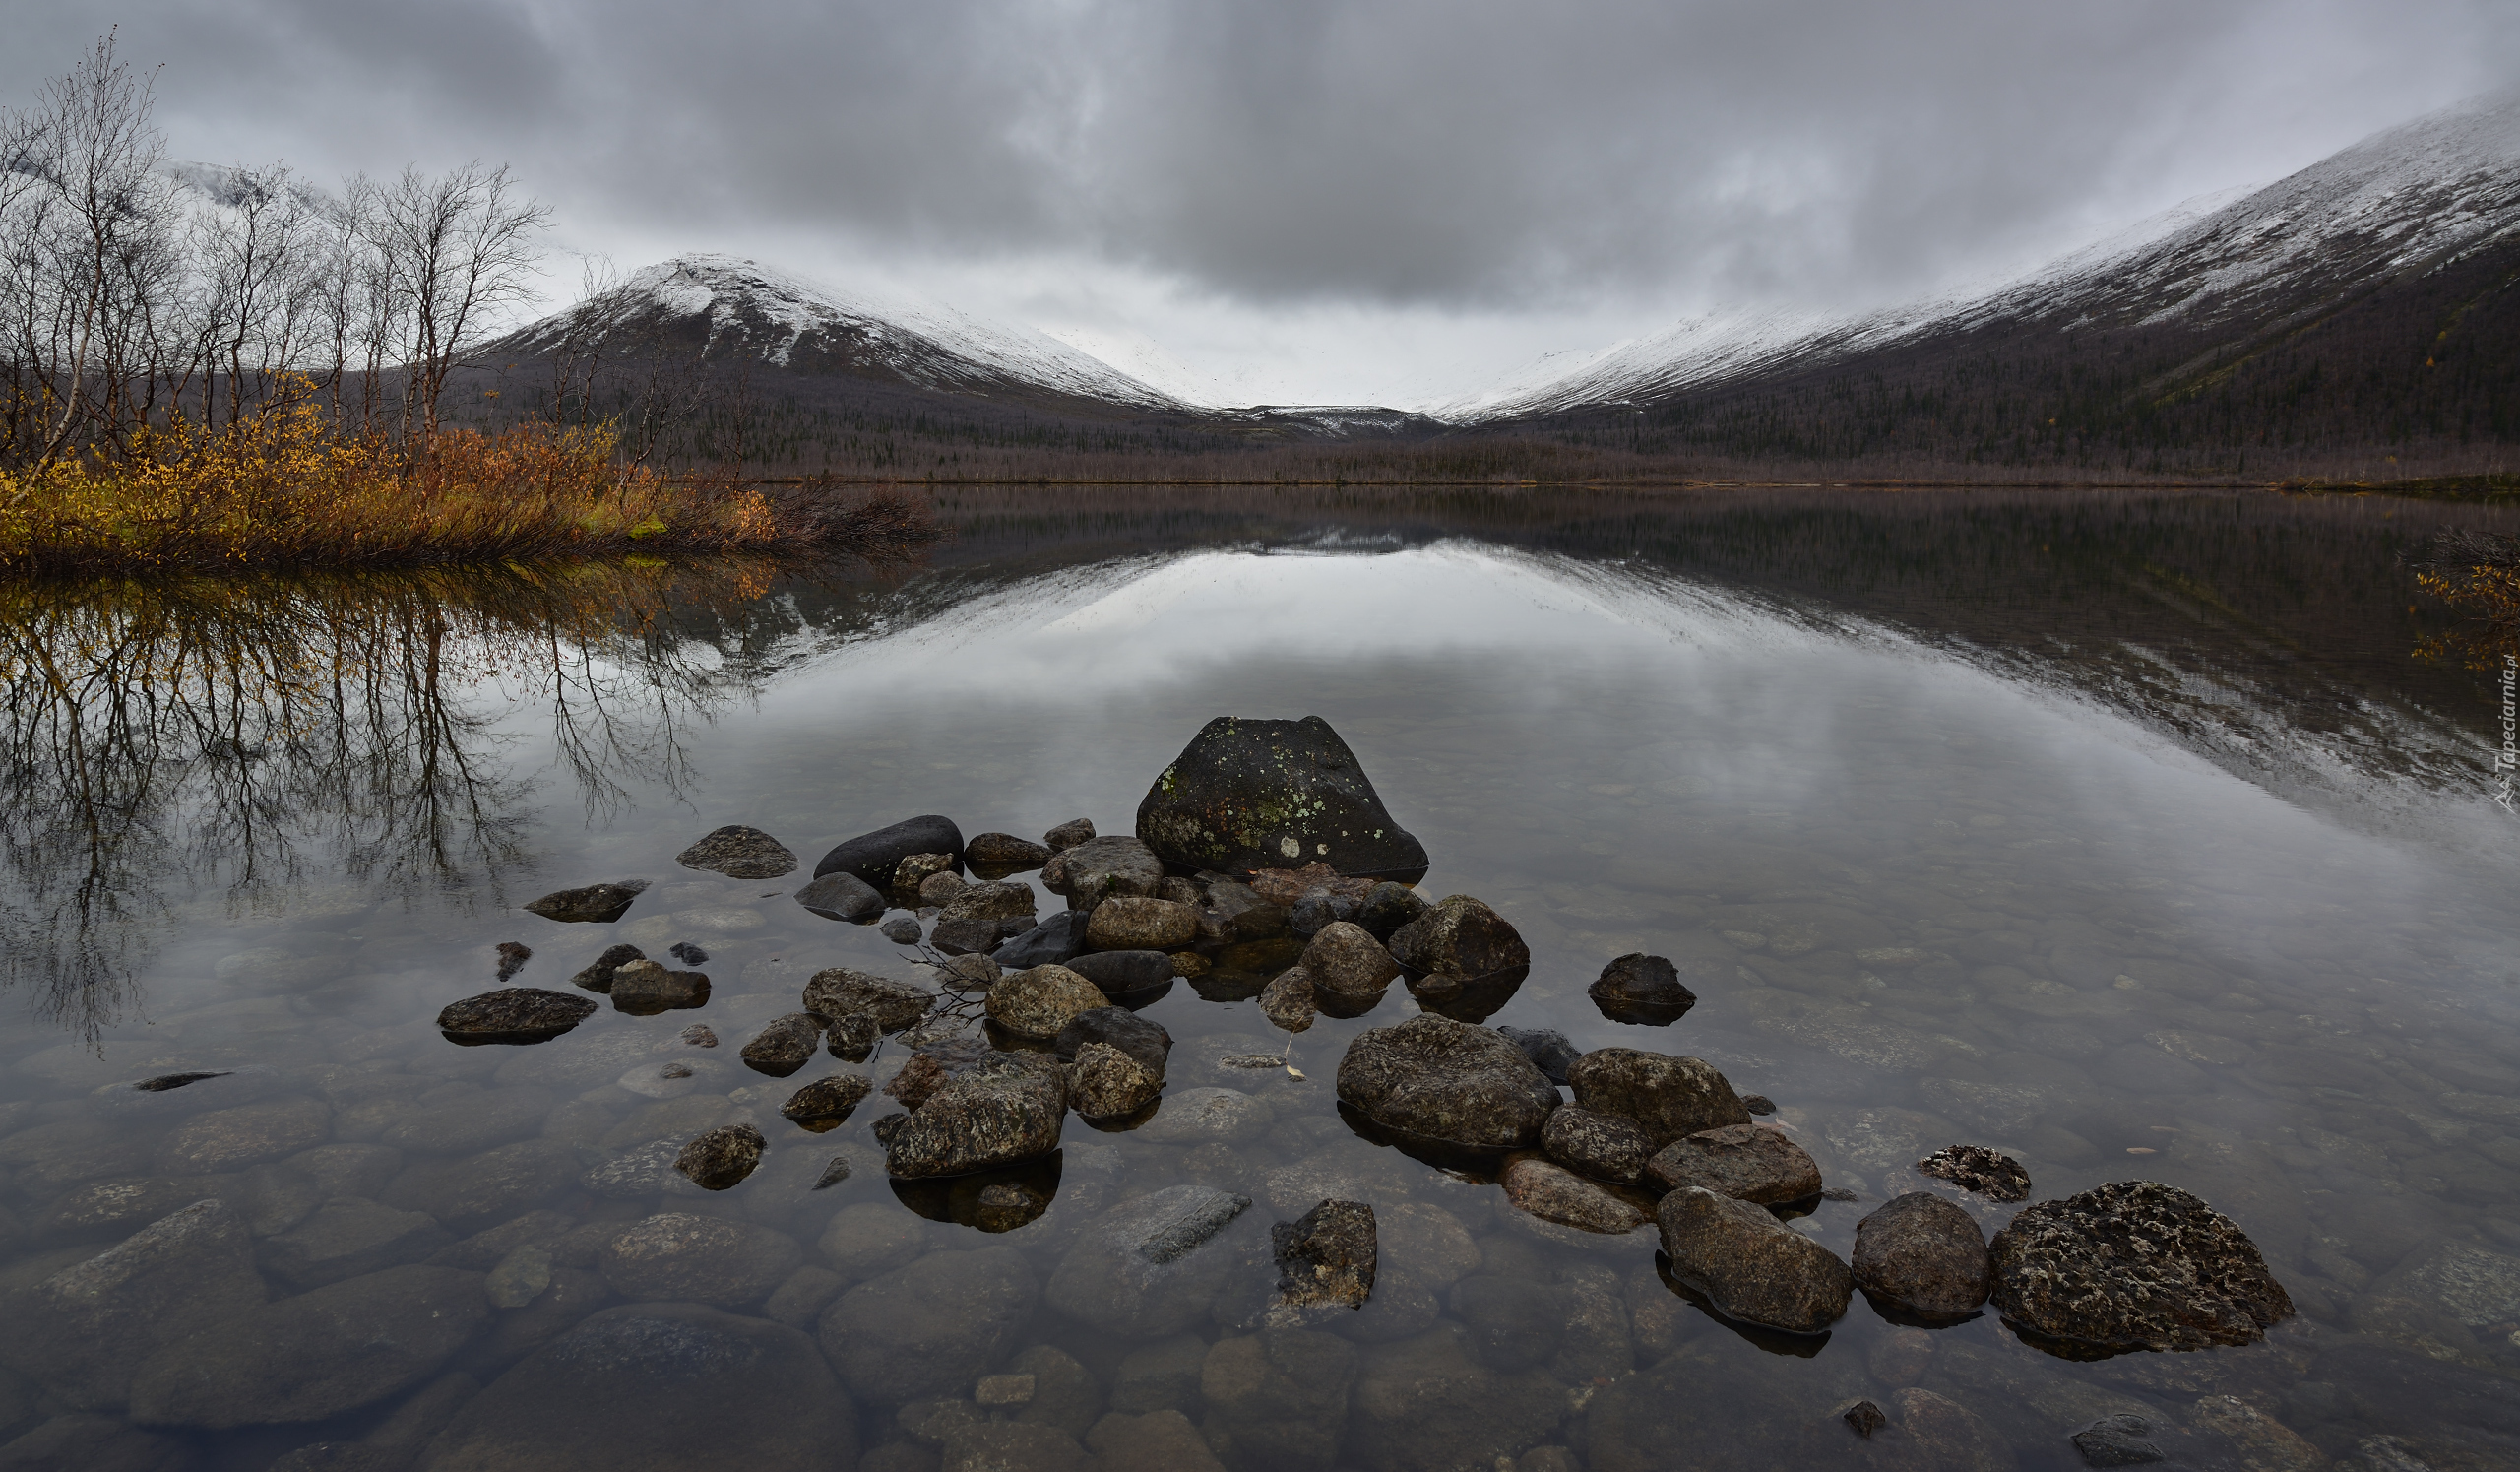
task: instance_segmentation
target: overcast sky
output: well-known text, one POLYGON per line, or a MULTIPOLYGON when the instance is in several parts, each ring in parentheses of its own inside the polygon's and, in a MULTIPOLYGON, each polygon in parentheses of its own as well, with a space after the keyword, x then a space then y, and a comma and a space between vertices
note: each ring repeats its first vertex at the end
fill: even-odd
MULTIPOLYGON (((112 23, 128 59, 158 65, 159 115, 176 157, 220 162, 285 160, 315 176, 507 160, 557 211, 554 250, 604 252, 627 270, 683 250, 731 250, 828 280, 917 289, 976 312, 1166 353, 1235 402, 1386 402, 1479 385, 1550 351, 1591 347, 1722 304, 1875 306, 2037 260, 2198 193, 2277 177, 2380 127, 2520 79, 2520 5, 2508 0, 2094 0, 1886 5, 1874 0, 1631 4, 1245 0, 966 4, 945 0, 138 0, 117 6, 1 0, 0 96, 19 103, 112 23)), ((551 289, 567 296, 578 270, 555 253, 551 289)))

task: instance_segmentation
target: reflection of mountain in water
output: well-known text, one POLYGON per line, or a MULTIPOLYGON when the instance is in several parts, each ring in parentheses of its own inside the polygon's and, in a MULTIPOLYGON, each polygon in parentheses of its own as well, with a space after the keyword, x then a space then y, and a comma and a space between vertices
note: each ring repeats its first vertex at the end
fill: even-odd
POLYGON ((516 838, 533 783, 514 772, 493 724, 494 674, 510 699, 546 707, 557 749, 593 811, 618 803, 634 782, 678 788, 684 778, 679 723, 722 699, 730 682, 716 661, 668 624, 679 601, 757 592, 731 573, 654 577, 622 569, 574 568, 539 577, 512 570, 405 577, 14 587, 0 621, 0 780, 7 784, 0 807, 0 931, 8 985, 33 988, 37 1008, 94 1034, 139 1003, 129 982, 180 894, 222 886, 232 910, 276 909, 316 879, 343 879, 377 894, 503 895, 507 878, 529 863, 516 838))

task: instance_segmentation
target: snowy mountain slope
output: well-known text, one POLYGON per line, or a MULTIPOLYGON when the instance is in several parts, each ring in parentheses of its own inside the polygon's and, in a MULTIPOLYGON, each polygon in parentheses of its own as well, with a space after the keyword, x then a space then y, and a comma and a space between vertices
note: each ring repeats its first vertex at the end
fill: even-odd
POLYGON ((1461 424, 1661 400, 1689 391, 1826 366, 1882 349, 1982 330, 2174 327, 2193 332, 2263 333, 2393 275, 2426 270, 2520 238, 2520 93, 2466 101, 2373 136, 2269 186, 2202 197, 1989 289, 1951 292, 1889 309, 1837 319, 1786 311, 1721 313, 1584 354, 1561 354, 1487 392, 1428 409, 1438 418, 1461 424))
POLYGON ((1045 395, 1140 411, 1181 411, 1188 405, 1078 349, 1033 329, 982 320, 935 301, 849 292, 728 254, 688 254, 641 270, 611 292, 536 322, 484 351, 525 355, 551 351, 572 340, 616 353, 650 351, 662 344, 702 349, 712 357, 743 350, 770 365, 804 374, 842 374, 892 381, 908 387, 974 396, 1045 395))

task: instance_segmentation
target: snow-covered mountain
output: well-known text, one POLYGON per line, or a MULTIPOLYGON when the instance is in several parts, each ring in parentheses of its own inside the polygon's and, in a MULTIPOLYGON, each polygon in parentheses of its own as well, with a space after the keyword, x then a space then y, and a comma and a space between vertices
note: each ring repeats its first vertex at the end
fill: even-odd
POLYGON ((987 321, 934 301, 845 290, 727 254, 687 254, 641 270, 613 290, 532 324, 483 351, 491 354, 535 355, 574 343, 618 354, 699 347, 715 357, 740 351, 767 364, 801 374, 842 374, 894 382, 906 387, 983 398, 1051 396, 1137 411, 1181 411, 1187 404, 1074 347, 1027 327, 987 321))
POLYGON ((2467 101, 2372 136, 2271 185, 2202 197, 2010 281, 1850 317, 1773 310, 1721 313, 1590 352, 1558 354, 1484 392, 1429 408, 1435 417, 1462 424, 1662 400, 1686 392, 1828 366, 1879 351, 1990 328, 2049 332, 2174 327, 2193 332, 2261 335, 2315 313, 2363 287, 2455 262, 2475 252, 2520 241, 2520 92, 2467 101))

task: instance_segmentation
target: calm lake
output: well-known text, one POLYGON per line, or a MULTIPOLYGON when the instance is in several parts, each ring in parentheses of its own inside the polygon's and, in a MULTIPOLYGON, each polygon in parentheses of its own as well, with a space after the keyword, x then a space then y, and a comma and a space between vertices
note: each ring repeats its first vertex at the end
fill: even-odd
POLYGON ((0 1293, 123 1295, 74 1333, 10 1328, 0 1384, 0 1468, 1457 1468, 2082 1467, 2070 1434, 2123 1412, 2189 1467, 2435 1469, 2520 1466, 2520 824, 2495 800, 2502 691, 2402 564, 2444 526, 2520 530, 2514 513, 2382 499, 2147 491, 1269 492, 943 490, 952 539, 912 567, 644 566, 6 591, 0 1096, 0 1293), (1466 1019, 1707 1059, 1812 1154, 1834 1191, 1797 1222, 1843 1258, 1860 1218, 1906 1189, 1963 1199, 1991 1234, 2013 1211, 1919 1178, 1915 1161, 1963 1141, 2014 1154, 2044 1199, 2139 1179, 2192 1190, 2247 1231, 2300 1312, 2252 1347, 2071 1361, 2023 1342, 1993 1312, 1942 1328, 1895 1322, 1862 1298, 1817 1339, 1739 1328, 1664 1276, 1653 1230, 1591 1239, 1524 1216, 1481 1171, 1431 1164, 1359 1133, 1332 1092, 1347 1042, 1419 1009, 1406 987, 1287 1043, 1236 971, 1179 980, 1138 1010, 1171 1034, 1166 1097, 1229 1089, 1233 1106, 1105 1130, 1070 1116, 1056 1157, 987 1183, 895 1184, 869 1127, 895 1106, 877 1094, 825 1133, 781 1118, 794 1088, 835 1072, 891 1079, 907 1048, 767 1077, 736 1053, 830 966, 934 984, 917 950, 790 898, 835 843, 918 813, 1032 839, 1072 818, 1125 835, 1152 781, 1216 715, 1326 718, 1433 862, 1418 892, 1481 898, 1530 943, 1530 976, 1466 1019), (1186 1183, 1248 1196, 1229 1241, 1248 1246, 1331 1196, 1376 1208, 1380 1274, 1367 1308, 1306 1329, 1253 1329, 1246 1282, 1163 1320, 1088 1322, 1044 1292, 1115 1206, 1186 1183), (548 1044, 458 1048, 432 1025, 445 1004, 505 984, 554 989, 619 941, 709 976, 706 1005, 641 1017, 607 1007, 548 1044), (1585 992, 1610 958, 1643 950, 1682 962, 1699 1004, 1667 1027, 1609 1021, 1585 992), (706 1193, 639 1152, 741 1120, 769 1139, 757 1172, 706 1193), (767 881, 679 867, 676 854, 727 823, 775 834, 803 867, 767 881), (520 908, 549 890, 628 878, 651 884, 614 924, 557 924, 520 908), (632 1339, 571 1335, 589 1315, 650 1299, 711 1304, 632 1339), (207 1224, 151 1245, 154 1277, 81 1264, 202 1200, 207 1224), (617 1245, 660 1213, 684 1218, 656 1261, 617 1245), (1837 1418, 1862 1398, 1897 1424, 1867 1442, 1837 1418), (131 1083, 187 1071, 223 1075, 154 1093, 131 1083), (533 952, 502 984, 501 942, 533 952))

